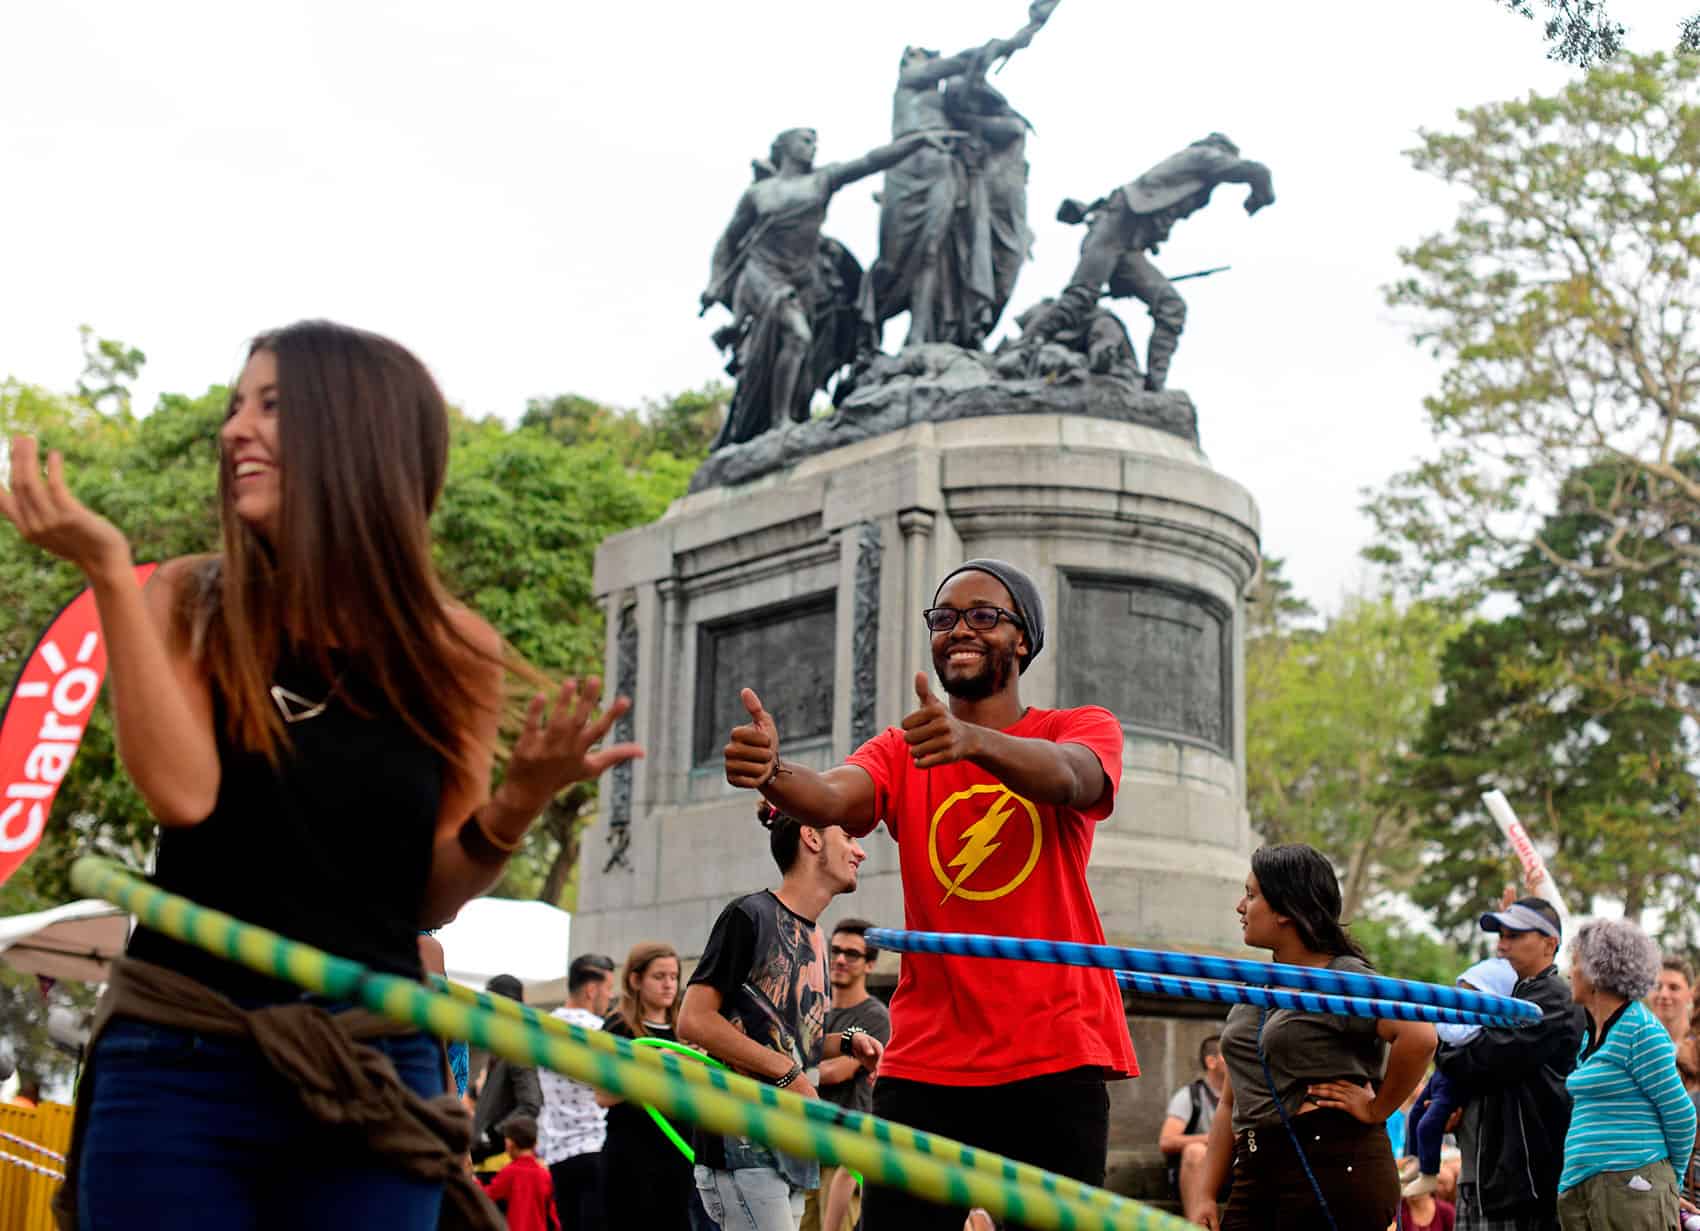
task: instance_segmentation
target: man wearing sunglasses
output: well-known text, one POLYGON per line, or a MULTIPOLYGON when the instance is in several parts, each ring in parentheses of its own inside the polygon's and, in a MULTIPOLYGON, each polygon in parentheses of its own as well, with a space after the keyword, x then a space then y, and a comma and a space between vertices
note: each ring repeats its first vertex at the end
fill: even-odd
MULTIPOLYGON (((916 706, 901 723, 870 740, 842 765, 821 773, 782 758, 778 728, 752 689, 741 694, 752 721, 735 729, 725 751, 727 777, 809 824, 865 835, 883 821, 898 843, 907 925, 916 930, 971 932, 1101 944, 1104 934, 1085 878, 1095 825, 1112 811, 1121 771, 1122 733, 1117 718, 1099 706, 1050 711, 1024 706, 1019 678, 1044 646, 1044 610, 1037 587, 1024 572, 1001 560, 972 560, 946 575, 924 614, 934 666, 949 701, 934 696, 925 672, 915 674, 916 706)), ((873 1091, 875 1114, 1098 1185, 1104 1181, 1108 1120, 1107 1080, 1139 1073, 1113 975, 1076 967, 912 954, 905 956, 892 1005, 892 1040, 873 1091)), ((864 1205, 868 1231, 959 1228, 961 1215, 892 1191, 869 1188, 864 1205)))

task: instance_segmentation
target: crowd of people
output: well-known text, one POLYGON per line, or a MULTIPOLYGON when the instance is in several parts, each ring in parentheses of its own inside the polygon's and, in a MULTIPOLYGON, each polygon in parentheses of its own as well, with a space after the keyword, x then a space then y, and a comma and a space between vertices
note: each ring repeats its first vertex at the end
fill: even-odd
MULTIPOLYGON (((679 1040, 682 1031, 707 1053, 750 1073, 855 1110, 871 1109, 871 1071, 891 1033, 889 1012, 866 982, 879 952, 865 941, 869 922, 847 917, 832 929, 827 950, 828 988, 812 984, 808 971, 821 965, 815 916, 831 897, 852 888, 861 855, 851 838, 829 853, 820 834, 768 815, 771 847, 782 874, 779 888, 738 899, 728 906, 713 930, 688 987, 681 995, 679 955, 669 943, 645 942, 634 947, 619 968, 607 955, 584 954, 569 964, 567 1003, 553 1014, 572 1025, 634 1039, 679 1040)), ((647 1111, 548 1070, 533 1070, 492 1059, 468 1096, 476 1103, 474 1160, 514 1231, 594 1231, 628 1227, 712 1231, 713 1227, 845 1231, 859 1224, 862 1189, 851 1171, 797 1162, 748 1141, 684 1129, 693 1158, 666 1136, 647 1111)))
MULTIPOLYGON (((383 972, 419 979, 442 962, 428 931, 493 884, 550 799, 644 750, 603 741, 630 703, 602 704, 598 680, 550 685, 503 736, 510 675, 542 682, 435 574, 428 523, 446 475, 450 420, 440 391, 418 359, 388 338, 308 321, 254 339, 219 433, 219 550, 165 563, 140 587, 124 533, 75 499, 59 456, 14 438, 0 518, 88 578, 104 632, 119 757, 161 828, 154 879, 163 888, 383 972)), ((1124 730, 1105 708, 1027 706, 1020 679, 1046 646, 1045 606, 1034 578, 1006 560, 972 559, 947 572, 922 613, 941 698, 919 670, 906 716, 825 771, 783 756, 779 725, 750 688, 723 755, 729 785, 756 793, 779 883, 729 902, 707 936, 674 938, 701 957, 685 982, 679 947, 660 941, 572 962, 563 1020, 636 1039, 686 1044, 741 1073, 1100 1186, 1105 1181, 1111 1083, 1140 1075, 1119 989, 1109 970, 919 953, 906 955, 888 1013, 867 990, 867 925, 818 926, 827 904, 856 888, 864 837, 882 823, 896 843, 907 927, 1100 944, 1105 939, 1087 879, 1096 825, 1116 809, 1124 730)), ((695 1130, 683 1151, 643 1109, 508 1060, 468 1055, 346 1003, 318 997, 142 926, 113 970, 82 1074, 58 1214, 80 1231, 373 1226, 497 1228, 494 1195, 514 1228, 792 1231, 803 1218, 826 1231, 956 1231, 964 1214, 741 1139, 695 1130)), ((1692 978, 1627 921, 1594 920, 1574 936, 1568 984, 1556 970, 1560 917, 1541 899, 1521 899, 1481 916, 1539 1024, 1444 1037, 1428 1024, 1235 1006, 1162 1133, 1193 1222, 1225 1230, 1431 1228, 1442 1215, 1437 1136, 1457 1142, 1456 1225, 1474 1231, 1671 1231, 1695 1136, 1692 978), (1421 1105, 1408 1197, 1384 1125, 1405 1104, 1421 1105)), ((1322 852, 1286 844, 1256 851, 1237 908, 1246 944, 1287 963, 1360 973, 1370 966, 1342 919, 1341 888, 1322 852)))
MULTIPOLYGON (((1520 898, 1480 917, 1498 952, 1459 974, 1458 986, 1528 1000, 1542 1007, 1539 1024, 1516 1028, 1409 1023, 1237 1006, 1198 1049, 1199 1075, 1170 1098, 1157 1140, 1187 1219, 1212 1228, 1334 1227, 1340 1231, 1546 1231, 1673 1231, 1700 1175, 1694 1135, 1700 1100, 1693 972, 1626 920, 1590 919, 1570 939, 1568 980, 1554 964, 1563 937, 1560 915, 1541 898, 1520 898)), ((863 920, 844 919, 822 945, 814 921, 836 895, 853 891, 862 848, 840 829, 804 826, 767 805, 761 810, 781 884, 731 902, 714 925, 681 1002, 677 951, 649 942, 628 954, 618 986, 610 958, 586 954, 571 965, 565 1020, 633 1037, 682 1038, 746 1074, 863 1111, 875 1108, 883 1056, 899 1052, 889 1013, 866 981, 876 953, 863 920)), ((487 1123, 480 1095, 479 1137, 535 1136, 561 1229, 637 1226, 749 1231, 844 1231, 861 1226, 861 1187, 849 1173, 788 1158, 751 1141, 697 1132, 694 1165, 640 1112, 545 1071, 541 1108, 511 1099, 512 1119, 487 1123)), ((1327 860, 1310 846, 1286 845, 1257 850, 1239 907, 1246 943, 1285 963, 1367 973, 1371 968, 1340 918, 1339 885, 1327 860)), ((503 1087, 536 1088, 494 1064, 503 1087)))
MULTIPOLYGON (((1700 1176, 1695 1124, 1700 1113, 1700 1054, 1693 971, 1681 957, 1665 955, 1632 921, 1590 919, 1570 939, 1568 981, 1554 962, 1564 938, 1560 916, 1548 902, 1534 896, 1505 903, 1479 920, 1482 930, 1497 937, 1497 956, 1463 971, 1458 985, 1532 1001, 1543 1010, 1539 1024, 1517 1028, 1446 1025, 1410 1028, 1413 1044, 1402 1061, 1394 1038, 1384 1059, 1363 1053, 1370 1027, 1385 1035, 1387 1025, 1321 1015, 1268 1013, 1247 1045, 1253 1009, 1235 1008, 1223 1033, 1205 1039, 1199 1054, 1200 1075, 1170 1099, 1157 1143, 1170 1162, 1170 1179, 1188 1220, 1207 1227, 1323 1227, 1432 1231, 1671 1231, 1695 1219, 1700 1176), (1351 1123, 1324 1114, 1330 1107, 1350 1114, 1351 1123), (1420 1093, 1412 1079, 1433 1064, 1420 1093)), ((1247 944, 1273 949, 1276 958, 1351 970, 1356 950, 1346 934, 1327 935, 1338 910, 1323 863, 1312 865, 1312 884, 1323 889, 1322 918, 1292 892, 1293 875, 1271 875, 1271 847, 1256 854, 1247 893, 1247 944), (1310 916, 1318 941, 1302 946, 1256 919, 1260 900, 1295 922, 1310 916)))

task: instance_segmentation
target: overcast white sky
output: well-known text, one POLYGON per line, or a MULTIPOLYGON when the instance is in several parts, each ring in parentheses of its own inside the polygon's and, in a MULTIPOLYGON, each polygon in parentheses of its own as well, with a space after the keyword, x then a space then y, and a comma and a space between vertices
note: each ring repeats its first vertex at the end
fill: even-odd
MULTIPOLYGON (((57 0, 0 6, 0 373, 63 389, 77 378, 79 322, 148 352, 142 406, 162 390, 195 391, 232 376, 249 334, 304 316, 328 316, 393 335, 416 349, 466 410, 515 417, 528 397, 569 391, 628 406, 705 382, 721 370, 708 336, 723 318, 695 316, 714 240, 775 131, 798 124, 819 128, 822 161, 846 160, 888 140, 890 91, 905 43, 957 50, 1019 27, 1026 0, 738 0, 737 4, 302 0, 135 3, 57 0)), ((1400 468, 1427 445, 1419 401, 1438 375, 1383 304, 1379 288, 1397 274, 1396 249, 1449 222, 1454 198, 1403 159, 1419 127, 1447 126, 1458 107, 1557 87, 1571 70, 1546 62, 1539 28, 1486 0, 1306 0, 1278 2, 1064 0, 1046 31, 996 81, 1037 127, 1029 146, 1037 251, 1015 293, 1015 309, 1064 285, 1082 233, 1052 220, 1062 196, 1094 197, 1214 128, 1273 169, 1278 204, 1248 220, 1234 188, 1178 230, 1158 261, 1169 274, 1231 263, 1231 273, 1183 285, 1192 312, 1171 382, 1193 394, 1212 463, 1253 490, 1263 509, 1266 551, 1286 556, 1301 592, 1328 607, 1362 578, 1359 490, 1400 468)), ((869 264, 877 225, 873 179, 843 190, 827 226, 869 264)), ((1671 44, 1684 0, 1615 0, 1637 49, 1671 44)), ((1147 324, 1137 303, 1125 314, 1141 339, 1147 324)))

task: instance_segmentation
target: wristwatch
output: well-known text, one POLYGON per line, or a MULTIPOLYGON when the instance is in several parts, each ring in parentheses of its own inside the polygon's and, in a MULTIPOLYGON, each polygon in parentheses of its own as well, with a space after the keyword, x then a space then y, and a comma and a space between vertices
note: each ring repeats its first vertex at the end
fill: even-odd
POLYGON ((858 1035, 866 1034, 868 1032, 863 1027, 852 1025, 841 1032, 841 1055, 846 1056, 852 1056, 853 1039, 858 1035))

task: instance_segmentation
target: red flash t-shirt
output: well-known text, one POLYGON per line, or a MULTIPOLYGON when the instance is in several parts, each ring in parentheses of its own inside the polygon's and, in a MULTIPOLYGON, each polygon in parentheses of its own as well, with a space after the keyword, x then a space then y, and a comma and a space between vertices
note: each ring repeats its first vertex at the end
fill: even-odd
MULTIPOLYGON (((867 742, 848 759, 871 775, 876 789, 876 810, 899 845, 906 928, 1097 943, 1105 938, 1085 876, 1096 823, 1109 814, 1121 775, 1123 735, 1116 717, 1099 706, 1064 710, 1030 709, 1004 734, 1086 746, 1097 756, 1109 783, 1104 799, 1087 811, 1028 801, 1008 789, 989 772, 965 761, 925 771, 915 768, 901 730, 891 728, 867 742)), ((1110 971, 1017 961, 906 953, 891 1008, 892 1039, 880 1063, 880 1075, 958 1087, 1001 1084, 1083 1066, 1101 1066, 1117 1076, 1139 1074, 1117 986, 1110 971)))

